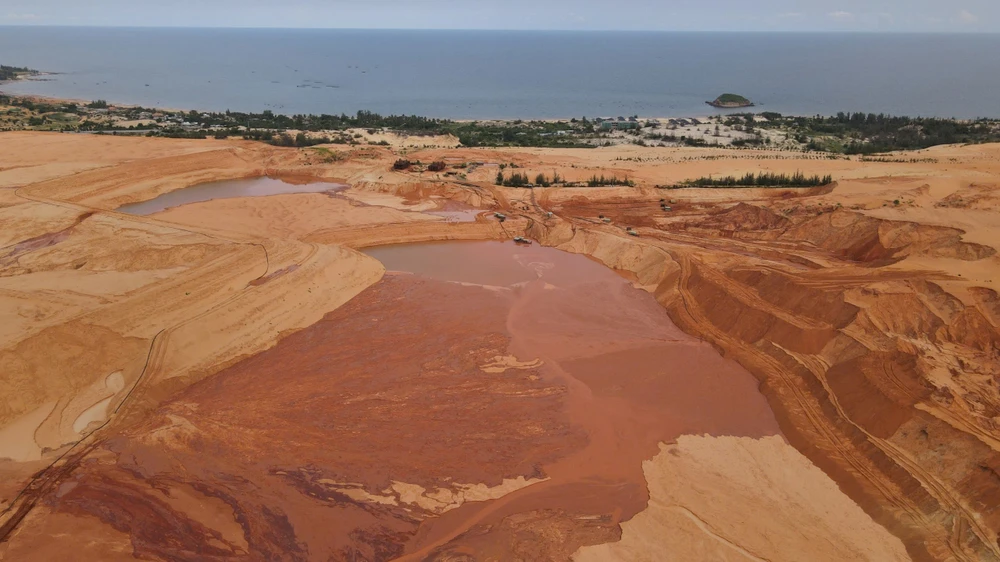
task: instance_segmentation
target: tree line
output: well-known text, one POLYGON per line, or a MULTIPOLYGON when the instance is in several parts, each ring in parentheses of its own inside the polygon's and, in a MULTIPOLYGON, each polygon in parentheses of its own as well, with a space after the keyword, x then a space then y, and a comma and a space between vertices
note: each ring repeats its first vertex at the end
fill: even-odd
MULTIPOLYGON (((567 182, 555 171, 550 177, 543 173, 536 174, 533 183, 527 173, 515 172, 507 177, 502 170, 497 173, 495 181, 496 185, 508 187, 548 187, 560 184, 568 187, 580 185, 578 182, 567 182)), ((585 182, 587 187, 614 186, 625 186, 631 187, 636 184, 627 177, 622 179, 615 176, 607 177, 603 175, 599 176, 595 174, 585 182)))
POLYGON ((813 187, 830 185, 833 181, 832 175, 818 176, 820 175, 807 176, 799 172, 791 175, 766 172, 754 173, 750 172, 741 177, 729 176, 715 178, 710 176, 684 181, 682 185, 693 187, 813 187))
POLYGON ((194 114, 189 116, 190 120, 200 122, 203 126, 222 125, 246 126, 252 129, 293 129, 305 131, 340 130, 355 128, 385 128, 402 131, 417 132, 438 132, 446 121, 437 119, 412 115, 383 115, 369 111, 359 111, 354 115, 306 114, 284 115, 268 110, 258 113, 237 112, 227 111, 223 113, 194 114))
MULTIPOLYGON (((841 152, 848 154, 870 154, 903 150, 917 150, 943 144, 995 142, 1000 141, 1000 132, 995 121, 983 119, 964 121, 954 119, 896 116, 880 113, 840 112, 832 116, 792 117, 771 112, 759 114, 768 120, 762 123, 756 123, 757 127, 788 128, 798 133, 795 138, 800 142, 807 143, 808 150, 841 152), (825 142, 823 137, 835 138, 837 142, 825 142)), ((743 116, 732 116, 728 119, 736 119, 743 116)), ((748 114, 748 121, 753 117, 748 114)))
POLYGON ((606 177, 602 174, 599 178, 596 174, 587 180, 587 186, 590 187, 613 186, 626 186, 631 187, 636 184, 626 176, 622 179, 617 178, 617 176, 606 177))

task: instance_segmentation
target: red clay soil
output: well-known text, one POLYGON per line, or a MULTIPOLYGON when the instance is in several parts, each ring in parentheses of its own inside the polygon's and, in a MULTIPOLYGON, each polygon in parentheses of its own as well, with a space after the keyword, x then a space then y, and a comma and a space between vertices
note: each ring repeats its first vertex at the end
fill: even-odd
MULTIPOLYGON (((545 248, 482 244, 451 252, 460 261, 475 251, 523 271, 497 278, 502 289, 393 273, 313 326, 177 394, 141 424, 106 442, 44 504, 58 514, 96 519, 129 536, 135 556, 171 560, 328 560, 565 558, 580 546, 616 540, 620 523, 643 509, 649 499, 640 463, 658 452, 657 444, 689 432, 746 436, 775 435, 779 429, 752 376, 708 346, 678 331, 651 296, 587 259, 545 248), (491 501, 470 501, 446 512, 411 502, 390 488, 396 482, 457 492, 460 484, 496 485, 520 477, 543 480, 491 501), (500 373, 481 369, 507 356, 521 363, 500 373)), ((66 552, 73 552, 73 539, 45 531, 46 518, 33 533, 41 542, 66 541, 66 552)), ((32 559, 32 540, 24 538, 7 553, 13 559, 32 559)))

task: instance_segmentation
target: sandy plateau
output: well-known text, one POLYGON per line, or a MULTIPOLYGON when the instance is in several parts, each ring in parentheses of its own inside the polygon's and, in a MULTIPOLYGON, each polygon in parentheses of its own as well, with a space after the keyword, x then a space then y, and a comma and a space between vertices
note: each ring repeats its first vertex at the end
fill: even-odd
POLYGON ((590 150, 361 148, 289 149, 236 140, 176 140, 40 133, 2 133, 0 151, 0 559, 9 560, 800 560, 1000 560, 1000 145, 945 146, 873 162, 817 159, 801 153, 622 146, 590 150), (264 177, 310 186, 309 192, 200 201, 139 217, 115 210, 199 184, 264 177), (835 186, 812 189, 658 189, 681 179, 762 171, 833 174, 835 186), (499 164, 580 181, 594 174, 629 175, 637 187, 511 189, 492 185, 499 164), (404 151, 408 160, 462 164, 463 175, 392 170, 404 151), (529 247, 512 244, 514 235, 536 241, 529 247))

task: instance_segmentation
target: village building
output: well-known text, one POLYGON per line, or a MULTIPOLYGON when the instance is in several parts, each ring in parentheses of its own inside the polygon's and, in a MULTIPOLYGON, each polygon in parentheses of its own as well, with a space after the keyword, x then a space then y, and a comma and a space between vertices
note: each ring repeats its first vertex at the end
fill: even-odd
POLYGON ((611 120, 602 122, 601 125, 602 130, 618 130, 639 129, 642 125, 637 121, 630 121, 622 119, 623 120, 611 120))

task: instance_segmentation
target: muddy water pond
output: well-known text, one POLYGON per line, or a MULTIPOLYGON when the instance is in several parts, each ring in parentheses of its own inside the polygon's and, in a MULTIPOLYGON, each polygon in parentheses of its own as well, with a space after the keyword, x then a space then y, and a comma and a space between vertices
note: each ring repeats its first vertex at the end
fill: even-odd
MULTIPOLYGON (((579 383, 589 410, 580 411, 586 418, 594 414, 595 395, 609 393, 608 407, 617 408, 627 402, 628 423, 638 422, 642 411, 651 417, 642 422, 648 430, 659 426, 663 440, 691 431, 760 437, 778 432, 775 421, 752 376, 735 362, 723 358, 710 346, 680 331, 650 293, 635 288, 618 273, 587 257, 535 244, 527 246, 510 242, 474 241, 466 242, 442 242, 374 247, 364 251, 382 262, 390 272, 410 273, 423 278, 502 289, 509 306, 506 324, 512 336, 511 349, 523 354, 525 360, 543 359, 549 371, 563 377, 572 386, 579 383)), ((605 422, 615 417, 606 411, 605 422)))
POLYGON ((326 182, 291 183, 278 178, 259 177, 253 178, 204 183, 168 192, 150 200, 121 206, 117 210, 124 213, 143 216, 149 215, 182 205, 219 199, 243 197, 253 197, 297 193, 312 193, 335 192, 346 188, 346 185, 326 182))
POLYGON ((518 245, 511 242, 485 241, 451 241, 381 246, 364 249, 364 253, 378 259, 390 271, 413 273, 436 280, 505 287, 541 279, 550 284, 570 284, 587 280, 615 278, 613 272, 604 266, 585 257, 538 245, 518 245))
POLYGON ((757 438, 780 433, 775 418, 758 388, 758 381, 738 364, 719 355, 710 345, 682 332, 650 294, 635 287, 616 272, 584 256, 537 245, 524 246, 508 242, 439 242, 370 248, 365 252, 383 262, 391 275, 441 281, 463 290, 479 284, 491 295, 483 301, 502 300, 508 342, 504 364, 518 369, 530 364, 542 381, 564 390, 563 412, 570 426, 587 435, 586 445, 540 469, 551 479, 486 506, 471 505, 447 514, 426 529, 427 546, 448 542, 469 529, 468 521, 495 520, 505 514, 558 508, 571 512, 593 514, 614 511, 624 520, 645 508, 648 497, 641 463, 657 454, 659 443, 670 442, 685 434, 727 435, 757 438))
POLYGON ((650 293, 637 289, 616 272, 585 256, 532 244, 528 246, 505 242, 436 242, 371 248, 365 252, 381 261, 389 271, 414 274, 421 278, 490 287, 508 299, 506 324, 511 336, 510 352, 522 361, 542 361, 545 372, 580 392, 571 392, 571 411, 576 404, 576 421, 589 429, 592 439, 617 423, 622 424, 604 445, 616 450, 632 448, 639 457, 656 451, 656 442, 673 439, 684 433, 708 433, 759 437, 778 433, 776 422, 757 386, 757 380, 736 362, 722 358, 711 346, 680 331, 650 293))

